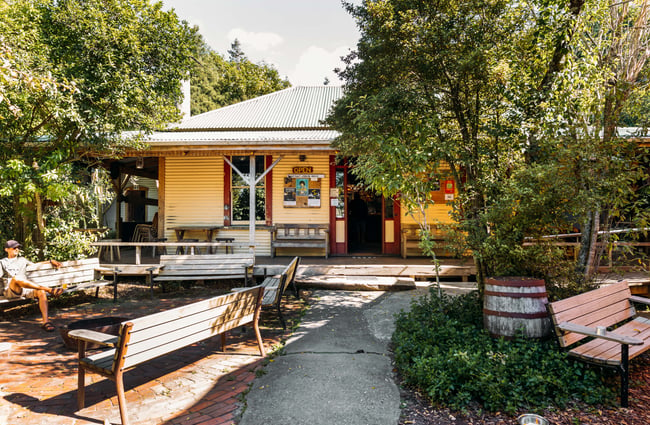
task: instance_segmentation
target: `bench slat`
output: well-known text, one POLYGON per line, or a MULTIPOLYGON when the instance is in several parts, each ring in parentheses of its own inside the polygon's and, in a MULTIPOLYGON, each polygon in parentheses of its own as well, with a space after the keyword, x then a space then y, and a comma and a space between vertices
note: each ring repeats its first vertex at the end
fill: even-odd
MULTIPOLYGON (((179 318, 204 311, 211 308, 215 308, 232 303, 239 298, 237 294, 230 293, 224 295, 196 302, 191 304, 160 312, 138 318, 133 321, 135 328, 137 320, 137 328, 142 329, 179 318)), ((251 300, 256 296, 256 291, 245 294, 243 298, 251 300)), ((254 288, 248 288, 248 291, 252 290, 254 288)))
POLYGON ((65 273, 67 274, 57 275, 39 278, 35 278, 29 275, 29 280, 42 286, 60 286, 64 284, 73 284, 80 283, 88 281, 94 281, 95 277, 94 273, 86 274, 78 273, 74 274, 70 273, 65 273))
MULTIPOLYGON (((621 361, 621 351, 620 344, 614 342, 601 339, 595 339, 572 349, 569 353, 573 356, 578 357, 592 362, 611 365, 618 365, 621 361)), ((647 341, 650 339, 650 320, 640 317, 614 330, 616 333, 647 341)), ((629 349, 629 358, 631 359, 645 352, 648 348, 643 345, 631 345, 629 349)))
POLYGON ((241 260, 249 260, 254 254, 210 254, 206 255, 160 255, 160 261, 164 263, 185 262, 202 263, 227 262, 241 260))
POLYGON ((252 266, 249 262, 231 262, 233 263, 221 264, 216 264, 212 263, 204 264, 194 264, 190 263, 180 264, 170 264, 166 263, 162 266, 163 271, 168 271, 185 270, 189 271, 198 270, 216 270, 241 269, 252 266))
POLYGON ((123 366, 123 370, 133 367, 142 362, 176 350, 177 349, 203 340, 233 328, 252 321, 256 305, 255 300, 262 288, 256 287, 237 293, 229 294, 170 310, 143 317, 130 321, 133 325, 123 366), (191 317, 210 309, 221 311, 221 317, 204 320, 197 319, 197 325, 183 326, 187 317, 191 317), (178 327, 181 331, 169 331, 175 326, 174 322, 178 322, 178 327), (154 336, 146 330, 154 328, 158 334, 154 336))
POLYGON ((329 225, 323 224, 277 224, 272 228, 271 239, 271 255, 275 257, 275 252, 276 248, 323 248, 325 251, 325 257, 328 258, 329 254, 329 225))
MULTIPOLYGON (((611 326, 634 316, 635 311, 628 298, 631 294, 627 282, 621 282, 551 303, 548 306, 554 326, 564 322, 569 322, 587 326, 611 326)), ((556 331, 561 346, 566 347, 587 337, 577 333, 556 331)))
POLYGON ((597 303, 600 298, 604 298, 611 295, 616 296, 617 293, 629 291, 629 287, 625 281, 616 283, 593 290, 598 292, 591 291, 564 299, 552 303, 553 310, 556 314, 582 307, 584 305, 597 303))
POLYGON ((209 328, 215 324, 223 322, 223 317, 231 317, 249 313, 255 309, 251 307, 252 297, 247 296, 227 304, 170 320, 166 320, 164 316, 159 318, 160 322, 150 326, 142 327, 132 321, 134 324, 129 342, 129 352, 136 345, 142 342, 155 345, 156 343, 152 340, 157 338, 159 341, 179 339, 175 332, 181 336, 185 333, 191 333, 195 330, 205 328, 209 328), (250 311, 244 311, 247 307, 250 311))
POLYGON ((244 254, 222 254, 200 255, 161 255, 160 266, 157 277, 152 277, 152 282, 160 282, 180 280, 186 281, 197 280, 238 279, 242 278, 247 279, 250 274, 249 269, 253 267, 255 262, 254 254, 250 253, 244 254))
POLYGON ((184 281, 211 280, 236 279, 246 278, 246 274, 217 274, 215 275, 211 275, 199 276, 201 277, 195 275, 185 276, 180 275, 176 276, 175 275, 169 276, 159 276, 153 279, 156 282, 161 282, 184 281))
POLYGON ((106 372, 111 371, 115 355, 116 350, 113 348, 108 350, 97 353, 87 357, 82 360, 84 364, 91 365, 96 370, 98 369, 106 372))
POLYGON ((202 268, 194 267, 172 267, 170 268, 166 267, 161 270, 159 274, 168 275, 185 275, 189 274, 200 275, 211 274, 230 273, 240 271, 242 274, 245 270, 245 266, 232 265, 231 266, 217 267, 206 267, 202 268))
POLYGON ((612 304, 605 304, 601 305, 595 310, 591 312, 582 312, 583 314, 576 316, 572 313, 561 313, 556 315, 556 319, 558 323, 569 322, 585 326, 594 326, 597 324, 601 326, 611 326, 627 319, 633 316, 630 310, 630 302, 626 299, 621 299, 612 304))
MULTIPOLYGON (((170 341, 164 338, 165 342, 158 345, 153 345, 153 342, 161 342, 159 341, 153 341, 144 351, 133 353, 130 347, 128 353, 124 360, 123 370, 129 369, 141 363, 174 351, 180 348, 185 347, 223 333, 228 330, 238 327, 244 324, 249 323, 253 320, 253 313, 246 316, 238 316, 222 323, 216 323, 213 327, 204 328, 197 332, 185 335, 175 340, 170 341)), ((137 349, 137 346, 132 347, 137 349)))

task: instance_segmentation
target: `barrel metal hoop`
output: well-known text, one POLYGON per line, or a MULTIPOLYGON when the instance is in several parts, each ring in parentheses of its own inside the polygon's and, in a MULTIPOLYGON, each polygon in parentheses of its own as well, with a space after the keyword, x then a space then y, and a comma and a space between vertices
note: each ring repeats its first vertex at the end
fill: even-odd
POLYGON ((502 286, 509 287, 545 287, 545 281, 540 279, 520 280, 504 280, 500 281, 500 280, 489 279, 486 281, 486 285, 502 286))
POLYGON ((484 291, 485 295, 505 297, 516 298, 547 298, 547 292, 529 293, 514 293, 502 292, 488 291, 484 291))
POLYGON ((530 313, 520 313, 510 312, 496 311, 487 309, 483 309, 483 313, 491 316, 515 318, 530 319, 544 318, 548 317, 548 313, 544 312, 530 313))

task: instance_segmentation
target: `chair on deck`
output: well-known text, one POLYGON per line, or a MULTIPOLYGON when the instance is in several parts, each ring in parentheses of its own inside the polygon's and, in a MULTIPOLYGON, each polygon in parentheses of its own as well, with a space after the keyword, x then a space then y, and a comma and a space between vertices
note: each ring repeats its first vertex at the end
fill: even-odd
MULTIPOLYGON (((163 242, 167 240, 166 238, 158 238, 157 225, 154 223, 157 223, 157 218, 155 217, 152 225, 144 224, 140 224, 136 225, 131 241, 134 242, 163 242)), ((160 247, 152 246, 152 257, 156 255, 158 249, 162 248, 166 254, 166 250, 164 247, 160 247)))

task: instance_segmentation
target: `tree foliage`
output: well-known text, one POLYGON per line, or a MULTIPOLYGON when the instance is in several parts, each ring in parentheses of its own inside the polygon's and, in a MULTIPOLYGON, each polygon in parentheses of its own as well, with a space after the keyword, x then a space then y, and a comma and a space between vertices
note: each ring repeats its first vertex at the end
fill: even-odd
POLYGON ((342 154, 355 157, 355 173, 377 191, 388 196, 399 194, 402 207, 413 212, 430 204, 429 194, 443 176, 455 179, 459 193, 453 209, 476 260, 479 282, 488 274, 557 274, 558 252, 547 245, 523 248, 524 238, 568 231, 576 224, 583 228, 603 213, 630 221, 644 217, 631 216, 636 197, 631 189, 645 178, 634 144, 615 135, 621 111, 630 95, 641 88, 648 39, 645 30, 646 2, 616 2, 605 0, 536 1, 478 0, 441 2, 382 0, 346 6, 356 18, 361 31, 361 40, 341 74, 346 82, 346 92, 327 121, 342 134, 336 143, 342 154))
POLYGON ((204 45, 201 53, 193 66, 191 73, 191 113, 195 115, 245 100, 256 97, 286 88, 290 86, 288 80, 281 78, 277 70, 272 66, 264 63, 256 64, 250 61, 242 50, 239 41, 235 40, 232 44, 227 61, 223 56, 204 45))
MULTIPOLYGON (((3 236, 33 240, 43 253, 47 219, 44 214, 53 203, 73 205, 81 193, 70 185, 90 181, 86 153, 116 155, 121 147, 134 142, 122 140, 122 133, 129 130, 151 131, 179 118, 178 104, 181 98, 180 82, 187 74, 191 60, 200 45, 197 33, 172 12, 163 12, 161 3, 151 4, 146 0, 40 0, 36 1, 18 0, 0 3, 0 180, 2 202, 12 206, 13 213, 2 221, 12 224, 3 230, 3 236)), ((78 215, 71 220, 81 220, 78 215)))

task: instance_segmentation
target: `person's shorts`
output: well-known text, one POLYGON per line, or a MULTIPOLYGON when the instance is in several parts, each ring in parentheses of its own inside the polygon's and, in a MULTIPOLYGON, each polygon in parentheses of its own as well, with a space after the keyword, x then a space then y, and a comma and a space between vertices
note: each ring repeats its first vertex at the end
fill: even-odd
POLYGON ((5 288, 3 295, 8 299, 21 298, 19 297, 30 298, 35 298, 35 293, 34 289, 28 288, 22 288, 21 287, 22 291, 20 294, 16 294, 11 288, 7 288, 6 290, 5 288))

